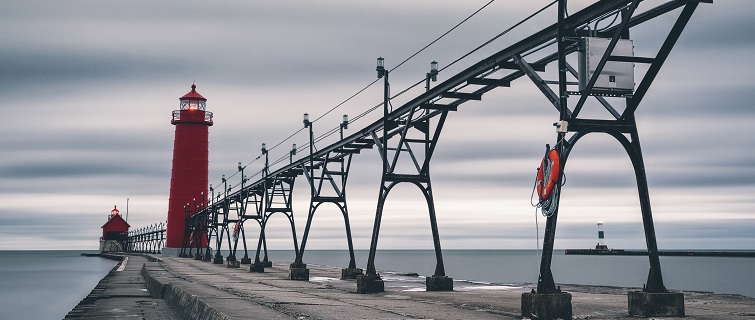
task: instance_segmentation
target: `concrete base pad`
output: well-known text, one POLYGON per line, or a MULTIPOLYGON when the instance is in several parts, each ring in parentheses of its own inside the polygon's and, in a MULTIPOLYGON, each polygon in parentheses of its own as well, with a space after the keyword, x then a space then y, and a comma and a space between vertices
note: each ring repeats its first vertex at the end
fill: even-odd
POLYGON ((198 254, 194 256, 195 261, 196 260, 201 260, 199 261, 203 260, 203 256, 202 254, 198 254))
POLYGON ((235 256, 229 256, 227 257, 226 258, 227 263, 229 261, 235 261, 237 260, 235 256))
POLYGON ((572 305, 571 303, 572 295, 566 292, 562 292, 543 294, 532 292, 530 293, 522 293, 521 306, 522 316, 526 318, 547 319, 572 319, 572 305))
POLYGON ((224 264, 223 257, 219 255, 215 255, 213 259, 213 264, 224 264))
POLYGON ((251 259, 247 257, 246 258, 242 258, 240 261, 241 264, 251 264, 251 259))
POLYGON ((363 269, 359 268, 343 268, 341 271, 341 278, 342 280, 355 279, 359 276, 363 276, 363 269))
POLYGON ((181 249, 182 248, 170 248, 166 247, 161 249, 161 256, 166 257, 177 257, 180 255, 181 249))
POLYGON ((264 261, 260 262, 265 266, 263 267, 272 267, 272 262, 270 261, 264 261))
POLYGON ((374 275, 369 275, 359 276, 356 278, 357 282, 357 293, 361 294, 370 293, 376 293, 385 291, 384 284, 383 280, 381 279, 379 274, 374 275))
POLYGON ((264 263, 260 262, 256 262, 250 265, 250 272, 264 273, 264 267, 265 269, 264 263))
POLYGON ((210 262, 212 259, 212 255, 209 255, 205 254, 202 260, 202 261, 206 262, 210 262))
POLYGON ((231 261, 227 261, 227 267, 230 268, 240 268, 240 262, 235 260, 231 261))
POLYGON ((293 264, 290 266, 289 273, 289 279, 292 280, 299 280, 308 281, 309 279, 309 269, 307 269, 306 264, 302 264, 295 266, 293 264))
POLYGON ((630 291, 627 293, 628 299, 628 308, 629 314, 633 316, 648 317, 662 316, 669 317, 685 317, 684 300, 684 295, 680 292, 672 292, 654 293, 639 291, 630 291))
POLYGON ((433 276, 431 277, 426 277, 426 291, 453 291, 453 279, 449 277, 445 276, 433 276))

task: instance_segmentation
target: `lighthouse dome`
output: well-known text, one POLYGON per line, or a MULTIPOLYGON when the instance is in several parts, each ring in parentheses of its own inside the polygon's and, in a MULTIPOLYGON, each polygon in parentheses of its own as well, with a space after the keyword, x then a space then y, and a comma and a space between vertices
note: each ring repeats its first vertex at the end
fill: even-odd
POLYGON ((200 94, 196 91, 196 85, 192 83, 191 87, 191 91, 186 94, 179 99, 182 100, 187 100, 191 99, 198 100, 206 101, 207 99, 205 98, 200 94))

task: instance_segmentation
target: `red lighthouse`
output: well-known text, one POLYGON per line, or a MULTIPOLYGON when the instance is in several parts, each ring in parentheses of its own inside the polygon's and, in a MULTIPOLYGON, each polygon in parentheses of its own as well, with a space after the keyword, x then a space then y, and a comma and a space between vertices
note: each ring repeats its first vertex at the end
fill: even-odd
POLYGON ((118 210, 114 205, 114 208, 108 216, 108 221, 101 227, 103 230, 102 237, 100 240, 100 252, 123 251, 123 246, 128 235, 128 229, 130 226, 120 215, 118 210))
POLYGON ((209 126, 213 125, 212 112, 206 111, 206 99, 196 91, 196 85, 192 84, 191 91, 180 98, 180 110, 173 110, 171 123, 175 126, 175 135, 168 211, 166 249, 164 253, 174 255, 178 253, 183 243, 186 213, 185 206, 189 204, 193 213, 195 205, 203 205, 203 198, 207 198, 208 188, 208 142, 209 126))

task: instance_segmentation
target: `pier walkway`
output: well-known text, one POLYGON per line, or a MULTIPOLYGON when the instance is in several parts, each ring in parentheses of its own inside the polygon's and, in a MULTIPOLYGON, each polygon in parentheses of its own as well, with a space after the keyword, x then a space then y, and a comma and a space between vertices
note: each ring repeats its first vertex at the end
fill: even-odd
POLYGON ((65 319, 154 319, 175 320, 179 319, 164 300, 151 296, 146 288, 144 279, 141 275, 142 267, 149 261, 145 256, 131 255, 125 260, 122 256, 110 255, 103 255, 104 257, 120 261, 98 285, 75 307, 66 315, 65 319))
MULTIPOLYGON (((250 273, 247 264, 238 269, 191 259, 154 256, 160 260, 139 258, 131 258, 127 269, 141 268, 142 282, 160 303, 151 302, 149 307, 140 310, 143 319, 172 319, 159 307, 170 306, 178 319, 521 319, 520 308, 521 294, 533 288, 526 285, 516 287, 456 281, 454 292, 424 292, 424 278, 416 275, 381 272, 386 285, 386 292, 373 294, 356 294, 354 280, 340 280, 340 268, 310 265, 311 281, 296 281, 287 279, 289 263, 276 263, 264 273, 250 273)), ((573 294, 573 311, 575 319, 636 319, 627 315, 627 288, 561 285, 562 289, 573 294)), ((723 295, 695 292, 685 292, 685 304, 687 319, 755 319, 755 299, 736 295, 723 295)))

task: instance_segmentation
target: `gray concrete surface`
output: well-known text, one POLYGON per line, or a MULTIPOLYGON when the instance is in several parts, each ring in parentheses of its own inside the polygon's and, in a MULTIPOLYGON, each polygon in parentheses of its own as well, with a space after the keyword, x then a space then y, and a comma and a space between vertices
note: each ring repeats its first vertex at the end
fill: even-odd
MULTIPOLYGON (((263 273, 250 273, 248 266, 237 269, 186 258, 158 257, 160 261, 142 261, 141 277, 126 281, 112 282, 112 285, 125 285, 124 290, 129 286, 138 284, 142 293, 148 288, 153 297, 123 295, 122 299, 126 305, 133 298, 133 305, 148 304, 138 310, 142 319, 157 319, 175 317, 182 319, 521 319, 521 294, 532 290, 529 286, 512 287, 456 281, 452 292, 425 292, 425 277, 384 272, 385 292, 373 294, 357 294, 355 280, 340 280, 341 268, 309 264, 310 281, 288 280, 288 263, 277 263, 263 273), (166 313, 167 305, 176 315, 166 313)), ((562 290, 571 293, 574 319, 637 319, 627 315, 627 288, 561 285, 562 290)), ((701 292, 684 292, 687 319, 755 319, 755 299, 736 295, 719 295, 701 292)))
POLYGON ((111 270, 107 276, 100 281, 90 294, 68 313, 65 319, 158 319, 175 320, 179 319, 169 307, 164 300, 152 297, 146 288, 144 279, 141 275, 142 266, 149 260, 143 256, 129 256, 127 261, 123 260, 111 270))

